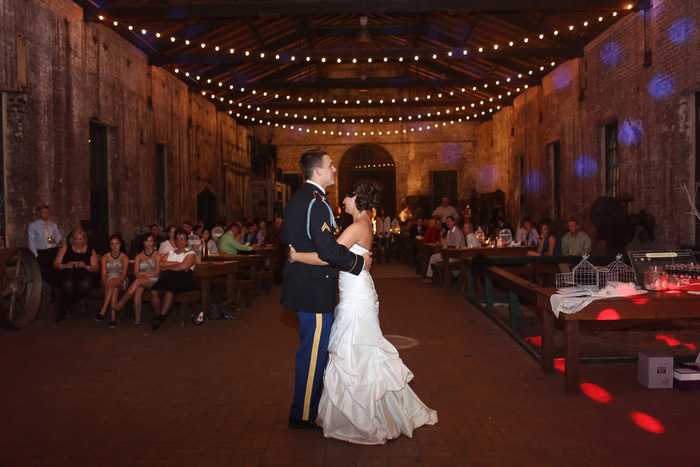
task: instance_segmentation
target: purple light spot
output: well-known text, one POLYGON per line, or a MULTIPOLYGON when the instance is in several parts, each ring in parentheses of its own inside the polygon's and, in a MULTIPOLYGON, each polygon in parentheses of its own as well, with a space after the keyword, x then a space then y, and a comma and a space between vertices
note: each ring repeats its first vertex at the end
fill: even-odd
POLYGON ((601 48, 600 55, 602 62, 608 67, 614 66, 620 63, 622 56, 622 47, 616 42, 612 41, 607 43, 601 48))
POLYGON ((674 83, 672 78, 668 75, 661 74, 653 77, 649 83, 648 88, 649 93, 652 97, 659 98, 664 98, 669 96, 673 92, 674 88, 674 83))
POLYGON ((498 169, 492 165, 485 165, 480 171, 478 179, 480 184, 482 188, 486 188, 491 187, 497 184, 499 175, 498 169))
POLYGON ((528 193, 538 193, 544 188, 545 182, 545 177, 540 171, 535 169, 527 173, 525 179, 525 188, 528 193))
POLYGON ((677 20, 672 23, 669 29, 669 37, 672 42, 676 43, 680 43, 685 42, 693 36, 695 32, 695 28, 694 23, 692 19, 685 17, 687 18, 681 18, 677 20))
POLYGON ((588 179, 594 177, 598 172, 598 164, 596 160, 590 156, 585 155, 581 156, 575 161, 574 168, 576 175, 581 179, 588 179))
POLYGON ((631 120, 627 120, 620 125, 618 132, 618 137, 620 142, 625 145, 633 145, 637 143, 641 140, 643 133, 642 127, 640 122, 631 120))
POLYGON ((571 82, 573 78, 570 68, 566 66, 560 66, 556 68, 552 74, 552 82, 556 90, 560 90, 568 86, 571 82))
POLYGON ((439 155, 441 161, 445 164, 454 165, 460 162, 462 158, 462 150, 459 144, 453 143, 446 143, 442 148, 439 155))

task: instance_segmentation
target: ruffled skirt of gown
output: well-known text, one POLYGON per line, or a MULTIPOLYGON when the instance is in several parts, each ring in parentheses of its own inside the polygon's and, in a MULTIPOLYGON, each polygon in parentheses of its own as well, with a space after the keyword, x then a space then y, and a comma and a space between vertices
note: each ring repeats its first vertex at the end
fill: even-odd
POLYGON ((363 271, 358 277, 341 271, 339 280, 340 302, 336 309, 329 342, 329 359, 324 375, 324 386, 316 422, 323 427, 325 437, 361 444, 384 444, 387 440, 396 438, 402 433, 411 437, 414 429, 424 425, 437 423, 437 413, 429 408, 421 401, 408 384, 414 375, 403 363, 395 347, 383 337, 378 320, 378 300, 372 279, 367 271, 363 271))

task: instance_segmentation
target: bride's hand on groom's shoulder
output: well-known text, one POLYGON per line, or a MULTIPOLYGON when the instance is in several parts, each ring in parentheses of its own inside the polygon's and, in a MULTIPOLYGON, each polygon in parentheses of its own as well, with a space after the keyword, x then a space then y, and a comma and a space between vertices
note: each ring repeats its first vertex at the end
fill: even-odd
POLYGON ((364 264, 363 269, 368 271, 371 267, 372 261, 372 254, 371 252, 367 252, 362 255, 364 259, 364 264))

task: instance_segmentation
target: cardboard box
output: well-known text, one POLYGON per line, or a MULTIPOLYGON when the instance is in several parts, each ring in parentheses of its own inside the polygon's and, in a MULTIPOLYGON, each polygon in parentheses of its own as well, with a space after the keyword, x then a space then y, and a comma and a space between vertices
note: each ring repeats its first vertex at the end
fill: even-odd
POLYGON ((673 388, 673 358, 669 355, 662 352, 650 351, 644 351, 638 353, 638 381, 643 385, 649 388, 673 388))
POLYGON ((700 389, 700 370, 684 367, 679 367, 674 370, 674 377, 673 386, 679 389, 686 390, 700 389))

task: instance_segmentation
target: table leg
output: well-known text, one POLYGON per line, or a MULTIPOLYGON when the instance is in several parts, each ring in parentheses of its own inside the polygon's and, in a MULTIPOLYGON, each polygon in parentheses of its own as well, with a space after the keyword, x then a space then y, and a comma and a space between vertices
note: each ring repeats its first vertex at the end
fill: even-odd
POLYGON ((443 289, 447 289, 451 279, 450 260, 449 258, 442 257, 443 264, 442 273, 443 289))
POLYGON ((577 320, 566 320, 564 330, 565 375, 565 384, 566 392, 570 394, 576 394, 580 392, 579 379, 579 347, 578 336, 579 324, 577 320))
POLYGON ((201 288, 200 295, 202 308, 201 311, 204 312, 204 319, 207 319, 211 303, 210 293, 211 289, 210 285, 211 283, 211 277, 201 277, 201 288))
POLYGON ((231 272, 227 274, 227 282, 226 286, 227 294, 227 306, 233 305, 235 310, 236 306, 236 288, 235 273, 231 272))
POLYGON ((493 314, 494 310, 494 306, 493 285, 493 281, 489 277, 485 277, 485 281, 486 309, 493 314))
POLYGON ((512 291, 509 291, 509 301, 510 323, 510 327, 514 332, 519 333, 520 331, 520 325, 519 306, 518 295, 512 291))
POLYGON ((546 310, 542 310, 541 323, 541 335, 542 339, 541 356, 542 361, 541 362, 543 373, 548 374, 554 374, 554 357, 553 353, 554 339, 554 316, 546 310))
POLYGON ((474 275, 472 273, 471 268, 466 268, 465 266, 466 281, 467 297, 474 297, 475 293, 474 279, 474 275))

